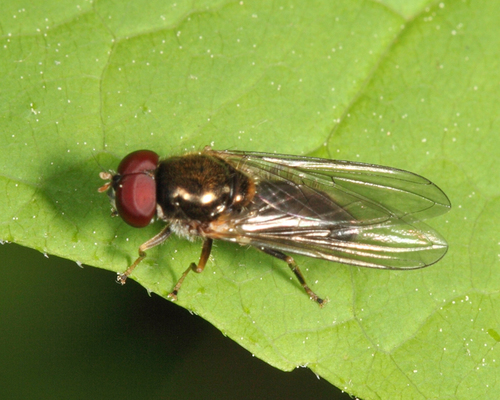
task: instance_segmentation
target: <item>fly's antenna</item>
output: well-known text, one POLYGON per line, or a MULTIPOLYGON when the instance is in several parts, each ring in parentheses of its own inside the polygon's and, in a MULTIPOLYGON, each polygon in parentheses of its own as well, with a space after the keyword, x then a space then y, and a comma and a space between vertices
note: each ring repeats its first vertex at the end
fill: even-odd
POLYGON ((101 171, 99 174, 100 178, 107 181, 104 185, 98 188, 98 193, 102 193, 107 191, 111 185, 111 181, 113 177, 116 173, 112 170, 106 170, 98 160, 94 153, 95 152, 91 152, 92 156, 98 166, 100 167, 101 171))

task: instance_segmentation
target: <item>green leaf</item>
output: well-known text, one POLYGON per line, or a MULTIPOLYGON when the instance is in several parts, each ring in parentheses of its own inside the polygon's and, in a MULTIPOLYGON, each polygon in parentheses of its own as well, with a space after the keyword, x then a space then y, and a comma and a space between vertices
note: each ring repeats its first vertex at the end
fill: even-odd
MULTIPOLYGON (((441 262, 424 270, 401 272, 367 270, 296 257, 314 291, 331 300, 323 310, 309 300, 285 264, 251 249, 218 242, 204 273, 188 275, 177 302, 200 315, 258 357, 285 371, 303 364, 343 390, 363 398, 486 398, 499 392, 495 351, 500 330, 498 313, 500 280, 498 251, 500 127, 498 115, 500 11, 494 2, 410 2, 318 1, 239 2, 207 1, 112 3, 45 2, 29 7, 18 1, 2 3, 0 71, 4 80, 0 93, 0 184, 4 194, 0 203, 0 238, 101 268, 122 272, 136 258, 138 246, 162 229, 161 222, 139 231, 111 218, 106 197, 97 193, 100 168, 115 168, 122 157, 134 149, 149 148, 165 156, 205 147, 301 154, 309 154, 389 165, 425 175, 444 189, 455 206, 449 214, 429 222, 449 241, 450 252, 441 262)), ((176 238, 149 253, 132 276, 148 290, 166 296, 189 263, 198 259, 201 245, 176 238)))

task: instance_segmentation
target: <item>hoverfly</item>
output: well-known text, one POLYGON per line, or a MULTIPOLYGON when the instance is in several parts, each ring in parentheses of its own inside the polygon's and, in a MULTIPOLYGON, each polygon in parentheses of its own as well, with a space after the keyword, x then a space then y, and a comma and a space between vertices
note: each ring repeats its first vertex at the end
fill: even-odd
POLYGON ((139 258, 123 273, 118 273, 117 281, 123 284, 136 266, 145 258, 147 250, 166 241, 172 233, 189 238, 202 237, 203 245, 199 261, 190 265, 181 276, 169 296, 175 300, 185 278, 190 271, 202 272, 210 255, 213 240, 223 240, 252 246, 287 263, 308 295, 321 306, 327 303, 310 289, 298 265, 289 253, 302 255, 362 267, 400 270, 426 267, 440 260, 447 252, 447 243, 439 234, 421 221, 447 212, 452 205, 442 190, 425 178, 413 173, 393 168, 362 163, 287 155, 236 151, 216 151, 207 146, 203 151, 159 160, 157 153, 147 150, 140 150, 127 155, 120 163, 117 172, 101 172, 100 177, 108 181, 98 191, 108 193, 114 212, 132 227, 148 226, 156 217, 167 224, 159 233, 139 247, 139 258))

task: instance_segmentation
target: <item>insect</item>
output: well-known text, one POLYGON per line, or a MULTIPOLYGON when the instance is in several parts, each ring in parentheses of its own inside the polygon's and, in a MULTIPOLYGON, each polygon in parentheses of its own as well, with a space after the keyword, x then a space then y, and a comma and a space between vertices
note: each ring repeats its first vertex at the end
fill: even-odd
POLYGON ((199 261, 190 265, 181 276, 169 296, 175 300, 183 282, 190 271, 202 272, 210 255, 213 240, 223 240, 253 247, 287 263, 310 298, 322 306, 327 302, 311 290, 291 253, 357 266, 384 269, 402 270, 426 267, 440 260, 447 252, 447 243, 439 234, 421 221, 447 212, 451 207, 450 201, 441 189, 424 177, 398 169, 362 163, 266 153, 234 151, 216 151, 207 146, 203 151, 162 159, 153 151, 141 150, 130 153, 120 163, 117 172, 101 172, 100 177, 107 181, 98 192, 107 192, 113 206, 113 214, 118 215, 128 224, 135 227, 146 227, 156 218, 165 222, 166 226, 155 236, 139 246, 139 257, 124 273, 118 273, 117 281, 123 284, 134 269, 146 256, 146 251, 166 241, 172 233, 188 238, 202 237, 203 245, 199 261))

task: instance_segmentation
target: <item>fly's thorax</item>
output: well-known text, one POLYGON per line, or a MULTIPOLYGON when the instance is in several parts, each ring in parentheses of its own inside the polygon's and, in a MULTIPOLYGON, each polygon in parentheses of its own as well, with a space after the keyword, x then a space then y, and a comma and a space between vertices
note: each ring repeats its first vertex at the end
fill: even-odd
POLYGON ((240 210, 250 202, 255 192, 255 186, 249 178, 220 158, 205 154, 190 154, 180 157, 173 157, 160 162, 156 171, 157 202, 162 211, 162 215, 165 220, 193 220, 201 222, 209 222, 218 218, 221 214, 240 210))

